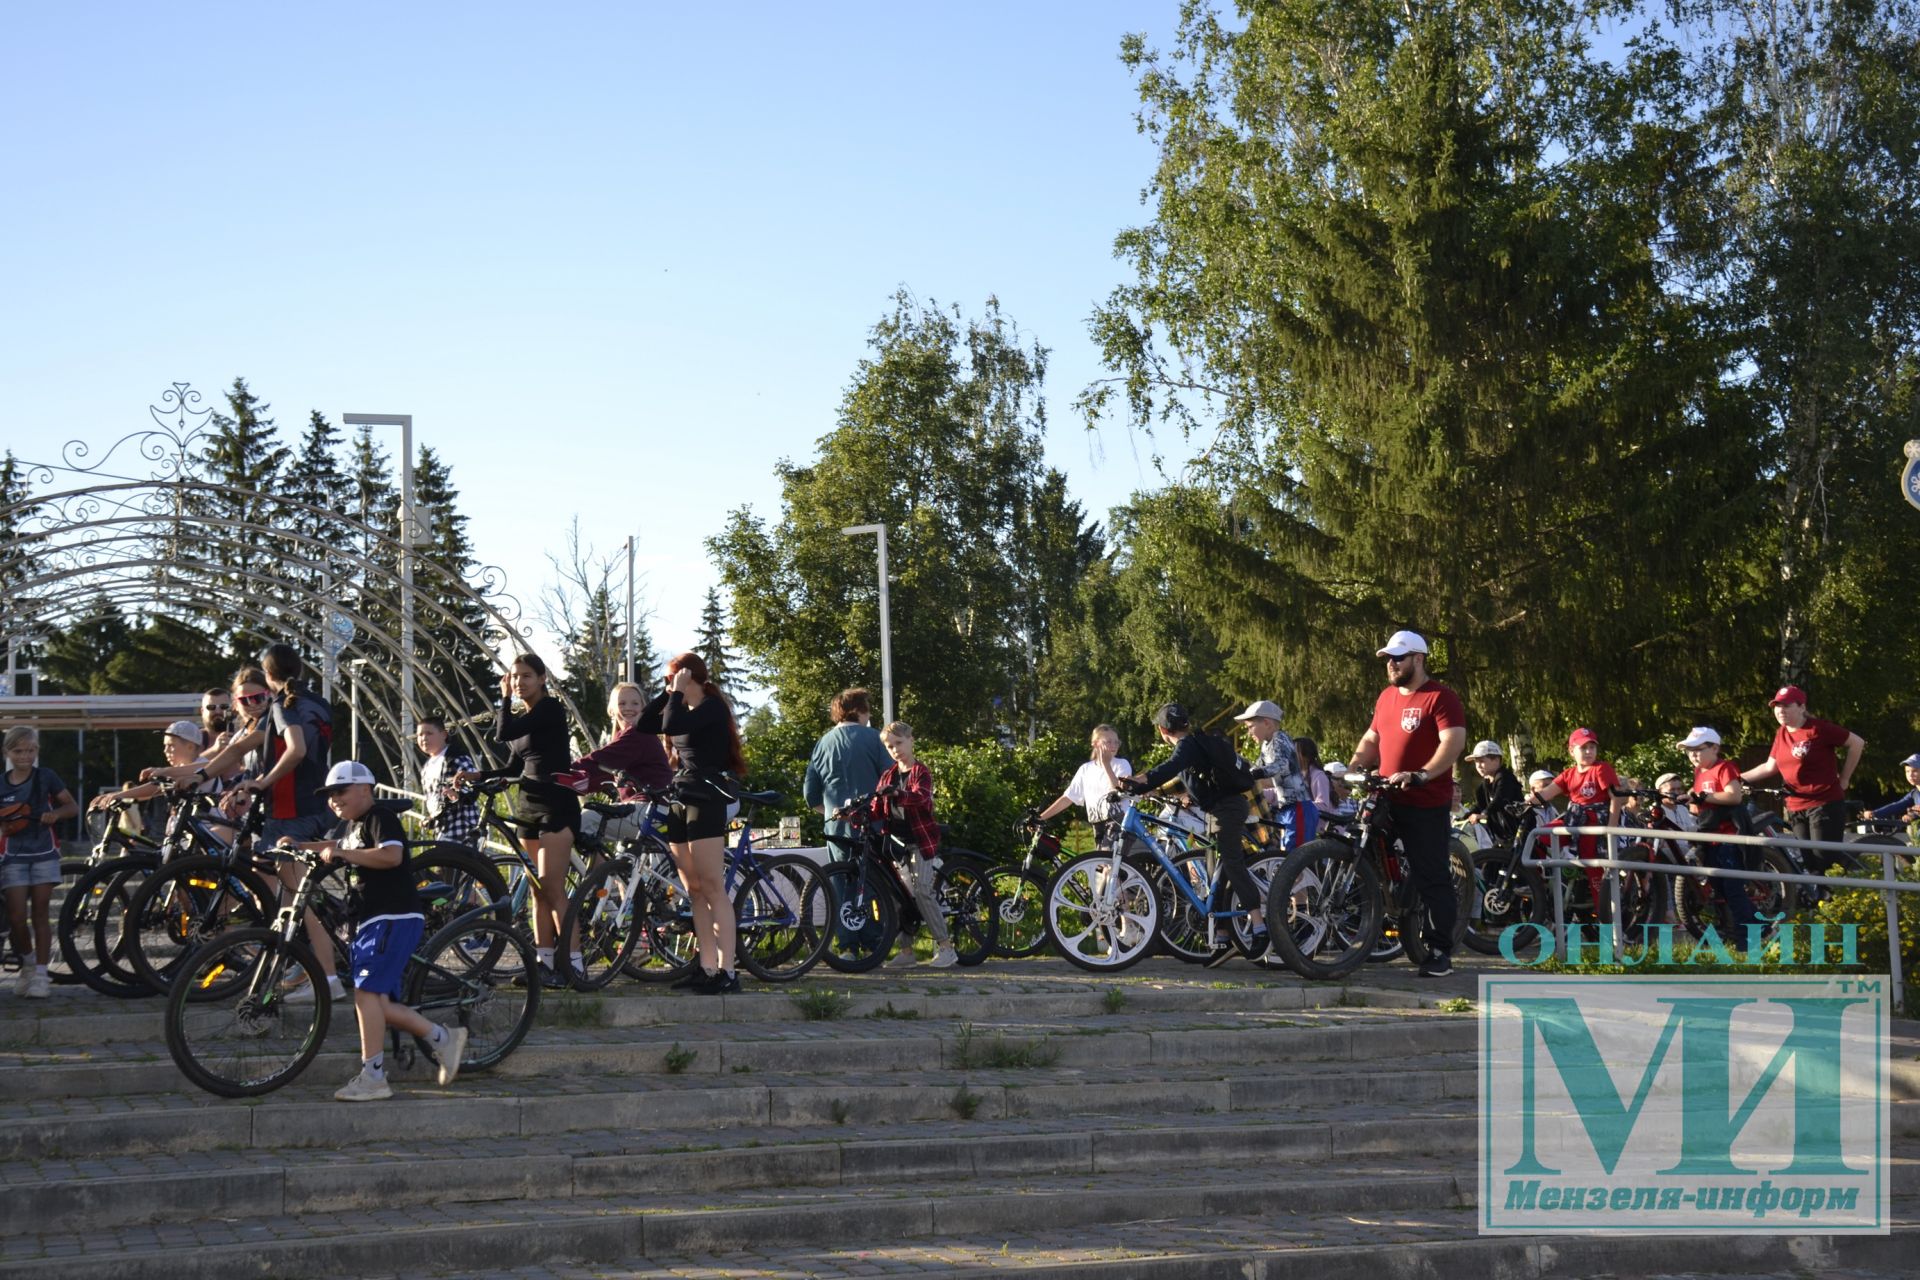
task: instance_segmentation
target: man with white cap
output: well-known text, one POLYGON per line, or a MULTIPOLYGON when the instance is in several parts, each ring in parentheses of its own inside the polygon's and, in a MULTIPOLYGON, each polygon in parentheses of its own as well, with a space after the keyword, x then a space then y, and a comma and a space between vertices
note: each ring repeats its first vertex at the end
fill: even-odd
POLYGON ((1440 977, 1452 974, 1450 958, 1457 915, 1450 861, 1451 809, 1454 791, 1452 769, 1467 744, 1464 708, 1456 692, 1427 676, 1428 645, 1419 633, 1396 631, 1376 653, 1386 661, 1389 683, 1378 698, 1370 726, 1356 746, 1349 767, 1353 772, 1377 767, 1394 789, 1388 793, 1395 829, 1428 912, 1427 941, 1431 956, 1419 969, 1421 976, 1440 977))
POLYGON ((1245 724, 1249 735, 1260 748, 1251 775, 1272 785, 1261 787, 1275 809, 1278 823, 1285 835, 1284 847, 1289 851, 1312 839, 1317 832, 1318 812, 1312 801, 1297 749, 1291 738, 1279 727, 1284 713, 1276 703, 1263 699, 1253 703, 1234 719, 1245 724))
MULTIPOLYGON (((1678 744, 1696 770, 1688 802, 1698 831, 1723 834, 1749 834, 1745 813, 1746 788, 1738 767, 1722 756, 1722 739, 1715 729, 1697 725, 1678 744)), ((1747 936, 1746 926, 1758 920, 1749 886, 1764 887, 1755 883, 1716 877, 1711 880, 1715 895, 1725 904, 1734 926, 1733 940, 1737 946, 1747 936)), ((1741 846, 1703 843, 1696 848, 1702 865, 1727 870, 1749 870, 1741 846)))
MULTIPOLYGON (((1745 783, 1762 783, 1778 780, 1787 793, 1786 808, 1790 828, 1799 840, 1842 842, 1851 812, 1845 794, 1865 746, 1864 739, 1833 722, 1808 715, 1806 693, 1798 686, 1786 685, 1775 693, 1770 703, 1779 726, 1766 761, 1740 775, 1745 783), (1836 759, 1844 750, 1844 761, 1836 759)), ((1805 860, 1810 870, 1822 874, 1837 858, 1829 851, 1807 850, 1805 860)))

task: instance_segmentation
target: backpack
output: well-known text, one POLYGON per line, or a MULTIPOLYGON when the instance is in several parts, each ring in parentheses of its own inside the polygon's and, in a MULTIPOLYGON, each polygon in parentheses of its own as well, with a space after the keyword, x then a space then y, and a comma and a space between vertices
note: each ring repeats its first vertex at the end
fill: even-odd
POLYGON ((1256 784, 1249 766, 1244 763, 1225 738, 1209 733, 1198 733, 1207 756, 1211 783, 1217 794, 1224 795, 1242 794, 1253 790, 1256 784))

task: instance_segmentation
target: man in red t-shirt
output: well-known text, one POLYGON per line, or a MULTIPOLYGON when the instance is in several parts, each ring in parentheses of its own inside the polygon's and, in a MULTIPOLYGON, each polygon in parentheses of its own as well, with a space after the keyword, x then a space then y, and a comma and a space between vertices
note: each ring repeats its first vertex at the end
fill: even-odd
MULTIPOLYGON (((1808 715, 1805 692, 1792 684, 1778 689, 1771 702, 1779 726, 1766 761, 1740 775, 1747 784, 1779 780, 1787 793, 1787 816, 1795 836, 1802 840, 1842 842, 1849 815, 1845 791, 1864 751, 1864 740, 1837 724, 1808 715), (1836 760, 1836 752, 1844 748, 1844 760, 1836 760)), ((1808 850, 1804 861, 1814 873, 1821 873, 1837 859, 1832 852, 1808 850)))
MULTIPOLYGON (((1569 811, 1562 820, 1566 826, 1593 825, 1601 821, 1600 807, 1605 806, 1605 825, 1619 825, 1624 798, 1613 793, 1620 781, 1611 764, 1600 760, 1597 735, 1589 728, 1581 727, 1573 731, 1568 740, 1568 748, 1574 763, 1535 792, 1545 802, 1565 795, 1569 802, 1569 811), (1576 808, 1588 811, 1575 813, 1576 808)), ((1604 890, 1604 872, 1597 867, 1586 870, 1600 920, 1611 921, 1611 898, 1604 890)), ((1599 838, 1591 835, 1577 837, 1577 853, 1583 860, 1600 857, 1599 838)))
POLYGON ((1353 751, 1349 771, 1376 768, 1397 789, 1389 794, 1394 826, 1427 909, 1430 957, 1419 969, 1421 976, 1438 977, 1452 973, 1450 957, 1457 914, 1450 865, 1451 806, 1454 792, 1452 770, 1465 747, 1467 732, 1463 706, 1455 691, 1427 676, 1428 645, 1418 633, 1398 630, 1376 654, 1386 660, 1389 685, 1378 697, 1371 724, 1353 751))

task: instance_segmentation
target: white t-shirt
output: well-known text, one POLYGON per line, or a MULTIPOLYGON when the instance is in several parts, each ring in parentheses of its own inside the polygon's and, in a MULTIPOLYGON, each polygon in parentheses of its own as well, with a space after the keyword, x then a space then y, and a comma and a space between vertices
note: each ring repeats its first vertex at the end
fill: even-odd
MULTIPOLYGON (((1089 822, 1101 822, 1115 816, 1131 802, 1124 796, 1110 808, 1106 798, 1113 789, 1104 766, 1099 761, 1089 760, 1077 769, 1065 792, 1067 799, 1085 808, 1089 822)), ((1131 766, 1125 759, 1116 757, 1111 763, 1113 775, 1117 778, 1131 777, 1131 766)))

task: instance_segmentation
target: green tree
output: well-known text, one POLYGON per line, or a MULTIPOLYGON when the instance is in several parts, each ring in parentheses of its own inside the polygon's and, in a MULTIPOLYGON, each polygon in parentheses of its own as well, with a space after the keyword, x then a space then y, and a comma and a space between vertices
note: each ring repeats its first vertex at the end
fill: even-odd
POLYGON ((132 629, 119 606, 109 596, 101 595, 90 601, 84 612, 46 642, 40 660, 44 692, 82 695, 120 692, 108 675, 112 659, 125 650, 132 629))
POLYGON ((1674 244, 1698 235, 1703 184, 1695 139, 1666 116, 1685 86, 1667 50, 1635 45, 1617 67, 1590 55, 1590 21, 1622 7, 1526 0, 1407 6, 1394 0, 1278 0, 1248 7, 1235 28, 1202 3, 1187 3, 1171 56, 1130 37, 1122 54, 1139 79, 1142 127, 1161 150, 1148 194, 1153 219, 1115 244, 1135 275, 1098 310, 1092 328, 1116 374, 1081 399, 1094 418, 1123 403, 1136 429, 1173 423, 1203 445, 1186 516, 1171 529, 1199 570, 1178 579, 1177 593, 1207 618, 1230 676, 1343 723, 1358 722, 1380 679, 1372 651, 1394 627, 1415 626, 1437 642, 1436 665, 1464 689, 1475 722, 1493 729, 1522 716, 1672 721, 1753 664, 1753 584, 1720 548, 1727 525, 1751 515, 1754 463, 1739 406, 1714 393, 1724 356, 1694 301, 1665 287, 1674 244))
POLYGON ((711 678, 733 700, 737 698, 736 666, 738 657, 728 645, 728 631, 725 610, 720 600, 717 588, 709 587, 700 618, 694 650, 705 661, 711 678))
POLYGON ((31 661, 35 613, 26 584, 38 571, 39 559, 28 527, 34 511, 26 470, 9 449, 0 458, 0 671, 4 671, 10 647, 14 653, 16 662, 31 661))
POLYGON ((1046 474, 1041 464, 1046 350, 1025 341, 991 298, 981 319, 964 321, 957 308, 921 304, 903 291, 870 336, 871 355, 861 361, 843 399, 837 426, 818 441, 818 455, 807 465, 781 461, 782 511, 771 525, 745 508, 734 513, 724 533, 708 542, 734 606, 733 641, 769 682, 784 709, 810 714, 847 683, 880 684, 873 542, 842 536, 846 526, 880 522, 888 528, 891 569, 891 622, 898 711, 931 741, 965 739, 1008 727, 1010 676, 1027 665, 1020 643, 1022 587, 1007 570, 1046 474))
MULTIPOLYGON (((244 572, 281 572, 278 557, 267 553, 273 525, 280 516, 277 494, 289 452, 280 439, 268 405, 252 392, 245 379, 237 376, 225 395, 227 413, 215 412, 209 420, 210 432, 202 456, 207 479, 222 488, 200 494, 195 513, 200 519, 219 523, 218 532, 202 544, 205 556, 214 563, 216 590, 242 595, 257 589, 240 575, 244 572)), ((231 629, 227 638, 235 653, 255 650, 266 638, 251 625, 242 622, 231 629)))
POLYGON ((416 502, 425 514, 417 540, 416 588, 427 603, 420 610, 424 628, 432 635, 435 661, 448 660, 483 689, 494 684, 491 652, 467 636, 462 628, 483 639, 496 631, 487 614, 470 593, 475 560, 466 514, 459 509, 459 491, 453 481, 451 468, 432 447, 421 446, 414 476, 416 502))

